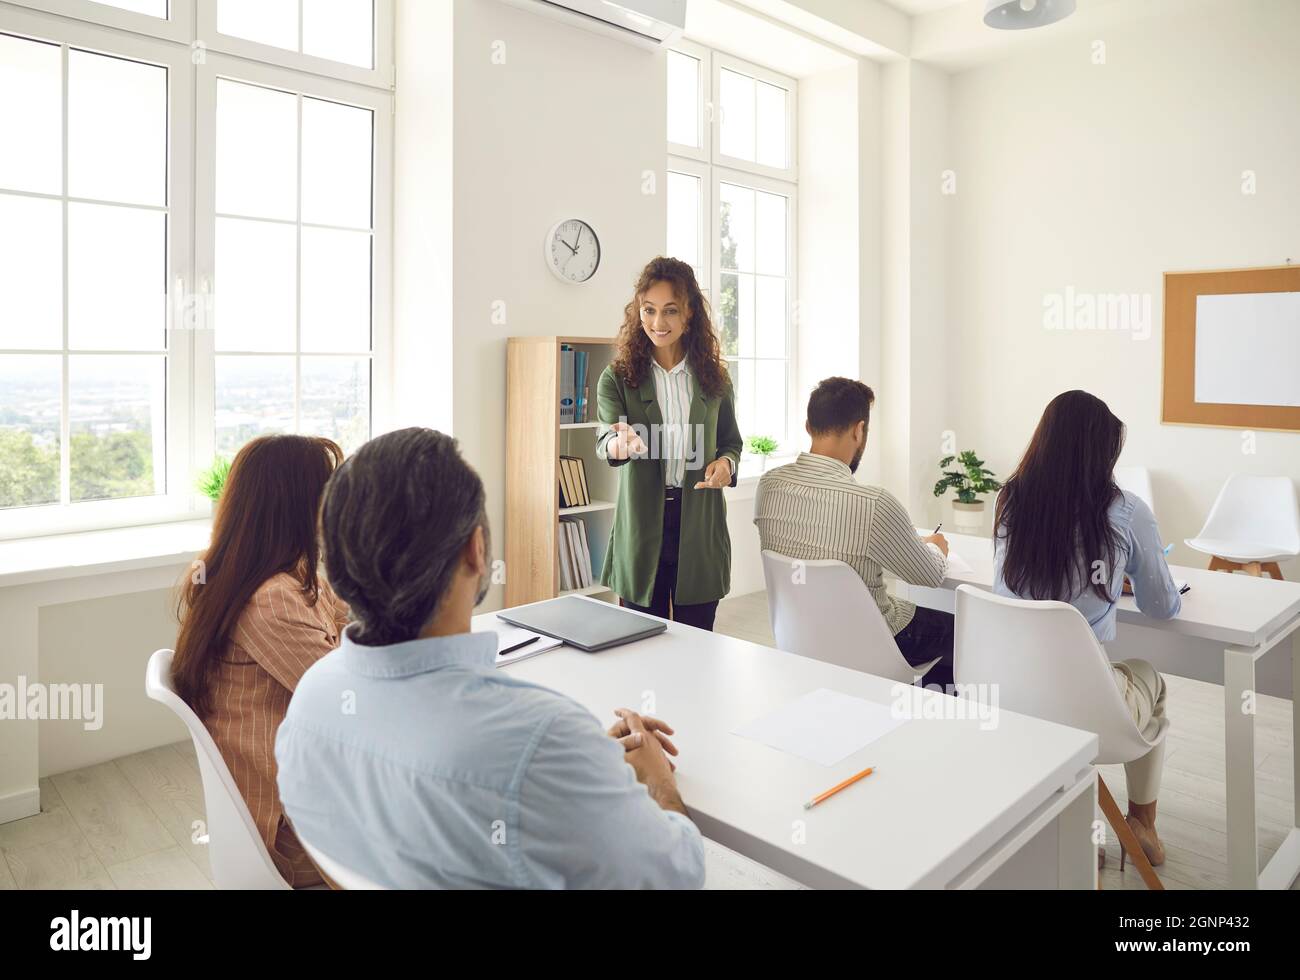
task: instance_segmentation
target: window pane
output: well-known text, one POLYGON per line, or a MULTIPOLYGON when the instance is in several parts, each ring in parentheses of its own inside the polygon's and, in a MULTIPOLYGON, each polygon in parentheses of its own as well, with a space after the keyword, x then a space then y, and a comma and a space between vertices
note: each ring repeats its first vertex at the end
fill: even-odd
POLYGON ((373 111, 305 97, 303 103, 302 218, 303 222, 370 229, 372 222, 373 111))
POLYGON ((701 180, 693 175, 669 172, 667 176, 667 254, 695 267, 698 279, 700 274, 701 180))
POLYGON ((302 230, 302 347, 303 351, 348 353, 369 351, 371 347, 371 237, 369 233, 310 228, 302 230))
POLYGON ((216 223, 215 296, 216 348, 225 351, 266 351, 293 352, 296 348, 297 233, 295 225, 225 218, 219 218, 216 223))
POLYGON ((755 239, 754 192, 747 188, 725 183, 719 183, 720 207, 720 268, 751 272, 755 269, 755 239))
POLYGON ((299 47, 298 0, 218 0, 217 11, 217 29, 219 33, 296 51, 299 47))
POLYGON ((161 67, 75 50, 69 52, 68 121, 68 166, 69 194, 74 197, 160 206, 167 204, 167 71, 161 67))
POLYGON ((755 362, 754 375, 755 390, 762 392, 762 398, 755 400, 751 431, 741 430, 747 436, 754 435, 770 436, 783 443, 786 435, 786 362, 782 360, 755 362))
POLYGON ((62 80, 61 51, 58 46, 0 34, 0 154, 0 188, 55 194, 62 193, 62 80))
POLYGON ((292 432, 294 427, 295 369, 293 356, 259 357, 217 356, 215 373, 215 422, 216 452, 230 459, 251 439, 264 434, 292 432))
POLYGON ((373 68, 374 15, 373 0, 304 0, 302 13, 303 21, 303 53, 365 68, 373 68))
POLYGON ((168 0, 96 0, 105 5, 164 19, 168 18, 168 0))
POLYGON ((756 87, 756 123, 757 163, 783 169, 788 166, 787 136, 787 95, 784 89, 759 81, 756 87))
POLYGON ((164 350, 166 346, 166 215, 162 212, 123 207, 74 203, 68 205, 69 347, 94 350, 164 350))
POLYGON ((71 498, 73 502, 144 496, 164 492, 165 382, 165 358, 161 356, 116 356, 76 355, 69 357, 69 405, 71 498))
POLYGON ((0 195, 0 349, 62 348, 62 234, 63 208, 60 201, 0 195))
POLYGON ((756 201, 756 270, 761 273, 782 276, 786 275, 787 237, 787 199, 780 195, 757 191, 755 195, 756 201))
POLYGON ((293 94, 221 79, 217 91, 216 208, 219 213, 291 220, 297 219, 297 97, 293 94))
POLYGON ((786 357, 787 304, 786 299, 787 284, 784 279, 762 276, 755 278, 755 355, 761 357, 786 357))
POLYGON ((755 84, 753 79, 722 68, 719 73, 719 101, 721 112, 719 147, 722 154, 751 162, 755 160, 755 84))
POLYGON ((369 439, 370 419, 370 360, 366 358, 303 357, 302 362, 302 391, 300 413, 300 430, 302 434, 323 436, 335 440, 349 455, 369 439))
POLYGON ((60 499, 61 357, 57 355, 0 356, 0 509, 57 503, 60 499))
POLYGON ((751 275, 724 273, 721 277, 721 305, 719 311, 719 318, 724 356, 752 357, 755 353, 755 277, 751 275))
POLYGON ((699 147, 700 139, 699 115, 700 111, 700 63, 698 59, 670 50, 667 55, 668 98, 667 103, 667 130, 669 142, 695 147, 699 147))
POLYGON ((736 405, 737 423, 743 439, 747 439, 755 435, 764 435, 755 428, 755 362, 751 360, 742 360, 735 363, 732 370, 733 378, 738 378, 736 385, 736 405))

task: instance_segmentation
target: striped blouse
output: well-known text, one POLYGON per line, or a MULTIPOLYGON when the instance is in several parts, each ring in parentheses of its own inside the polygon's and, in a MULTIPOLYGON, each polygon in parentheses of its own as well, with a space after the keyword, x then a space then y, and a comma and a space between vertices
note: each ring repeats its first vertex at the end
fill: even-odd
POLYGON ((323 879, 304 851, 284 815, 276 785, 275 736, 287 710, 291 696, 305 670, 339 645, 339 636, 348 619, 348 609, 322 578, 316 605, 309 605, 299 581, 285 572, 268 579, 252 597, 236 625, 233 638, 213 679, 213 708, 205 723, 225 760, 278 870, 295 889, 320 884, 323 879))
POLYGON ((671 370, 665 370, 652 357, 651 362, 657 401, 663 422, 663 426, 659 435, 659 453, 664 462, 665 487, 681 487, 685 478, 688 448, 690 407, 693 396, 692 378, 684 356, 671 370))
POLYGON ((908 626, 915 613, 915 604, 890 596, 883 580, 883 569, 911 584, 935 588, 941 586, 947 571, 947 560, 938 550, 923 543, 902 504, 884 489, 857 484, 849 467, 839 459, 803 452, 794 462, 767 472, 760 480, 755 499, 755 519, 762 548, 798 560, 839 560, 851 566, 865 582, 894 636, 908 626))

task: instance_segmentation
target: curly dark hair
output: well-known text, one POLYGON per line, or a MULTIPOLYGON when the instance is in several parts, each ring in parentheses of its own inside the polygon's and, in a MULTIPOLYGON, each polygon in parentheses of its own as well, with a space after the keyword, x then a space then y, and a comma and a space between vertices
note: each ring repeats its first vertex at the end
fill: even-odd
POLYGON ((730 380, 707 302, 703 296, 690 265, 679 260, 660 256, 652 260, 639 275, 632 299, 625 308, 624 320, 617 338, 613 371, 632 387, 637 387, 648 375, 654 345, 643 329, 640 316, 640 304, 645 293, 658 282, 666 282, 671 286, 678 301, 685 305, 688 318, 682 340, 691 373, 707 397, 718 397, 727 390, 730 380))

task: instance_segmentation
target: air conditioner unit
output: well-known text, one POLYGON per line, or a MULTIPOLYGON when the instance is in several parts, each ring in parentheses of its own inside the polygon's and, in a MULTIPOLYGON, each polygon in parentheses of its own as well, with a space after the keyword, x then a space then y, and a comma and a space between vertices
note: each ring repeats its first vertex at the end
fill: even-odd
POLYGON ((514 6, 553 16, 579 27, 648 48, 655 48, 669 43, 681 36, 685 26, 687 0, 506 0, 514 6))

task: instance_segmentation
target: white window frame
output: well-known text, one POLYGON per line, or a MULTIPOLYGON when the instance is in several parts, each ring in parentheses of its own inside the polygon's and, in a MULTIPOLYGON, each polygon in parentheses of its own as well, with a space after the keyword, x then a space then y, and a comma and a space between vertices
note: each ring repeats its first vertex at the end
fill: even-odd
POLYGON ((161 39, 182 42, 188 45, 194 38, 194 0, 169 0, 169 17, 164 19, 119 8, 92 0, 4 0, 6 2, 102 26, 161 39))
MULTIPOLYGON (((215 229, 215 198, 199 199, 200 186, 214 194, 215 80, 217 72, 375 110, 372 318, 371 433, 387 431, 393 418, 392 381, 393 69, 393 0, 376 0, 376 70, 369 71, 264 45, 237 43, 237 57, 228 58, 198 37, 202 29, 195 15, 207 7, 215 23, 213 0, 171 0, 168 21, 86 0, 0 0, 0 32, 161 65, 169 69, 167 345, 167 494, 136 498, 0 509, 0 540, 198 519, 211 516, 211 504, 193 489, 194 476, 214 458, 215 383, 214 339, 205 315, 204 294, 211 294, 215 229), (207 90, 210 106, 197 112, 207 90)), ((68 452, 66 403, 60 454, 68 452)))
MULTIPOLYGON (((193 402, 188 396, 195 335, 176 315, 189 276, 192 246, 192 189, 188 174, 192 172, 192 67, 187 49, 140 36, 121 33, 77 21, 68 21, 10 7, 0 7, 0 31, 60 45, 162 66, 168 70, 168 172, 167 313, 166 432, 166 494, 143 497, 34 506, 0 510, 0 539, 33 536, 195 517, 192 462, 193 402)), ((60 492, 67 481, 70 449, 67 374, 67 284, 65 267, 63 318, 63 348, 58 352, 64 359, 60 492)), ((63 56, 64 126, 64 156, 68 151, 66 133, 67 57, 63 56)), ((68 246, 65 220, 63 245, 65 256, 68 246)), ((59 200, 67 191, 66 176, 59 200)))
MULTIPOLYGON (((395 86, 394 55, 394 0, 374 0, 375 17, 374 30, 374 67, 368 69, 220 33, 217 29, 217 7, 219 0, 188 0, 197 3, 197 37, 209 51, 248 59, 293 70, 390 90, 395 86)), ((302 24, 299 17, 299 35, 301 44, 302 24)))
POLYGON ((667 172, 685 174, 699 179, 701 200, 699 220, 697 228, 697 251, 700 273, 699 284, 712 303, 713 286, 712 271, 716 265, 717 243, 710 243, 711 220, 714 197, 714 180, 709 165, 696 159, 677 156, 669 156, 667 172))
MULTIPOLYGON (((717 298, 721 296, 719 185, 724 182, 780 195, 788 199, 786 254, 787 305, 786 322, 786 431, 779 455, 788 455, 789 445, 799 433, 803 413, 796 404, 798 369, 798 298, 797 253, 798 227, 797 107, 798 101, 797 80, 725 53, 683 39, 668 46, 701 61, 702 82, 698 117, 706 131, 700 145, 706 150, 669 142, 667 170, 702 177, 704 226, 700 230, 706 246, 701 253, 705 277, 701 285, 717 314, 717 298), (788 95, 787 140, 789 167, 776 168, 727 156, 720 152, 721 115, 716 100, 719 73, 724 67, 785 89, 788 95)), ((750 473, 742 458, 742 480, 756 477, 758 472, 750 473)), ((740 358, 744 360, 783 360, 776 358, 740 358)))
MULTIPOLYGON (((195 190, 196 216, 195 266, 200 296, 216 296, 220 288, 216 278, 215 244, 216 228, 216 142, 217 81, 224 78, 370 109, 375 112, 372 169, 375 190, 372 221, 373 259, 371 338, 370 433, 386 431, 393 412, 391 401, 391 330, 385 327, 392 321, 392 184, 381 177, 392 172, 393 121, 392 94, 342 81, 309 76, 283 68, 248 62, 242 59, 210 54, 198 72, 195 115, 198 129, 195 190)), ((205 328, 198 337, 199 348, 194 377, 196 412, 199 418, 215 418, 215 330, 205 328)), ((195 439, 201 458, 212 459, 215 454, 215 429, 207 428, 195 439)), ((295 351, 295 409, 301 404, 300 369, 302 356, 319 356, 295 351)), ((296 335, 300 336, 302 298, 298 295, 296 335)), ((351 352, 361 357, 367 352, 351 352)))

